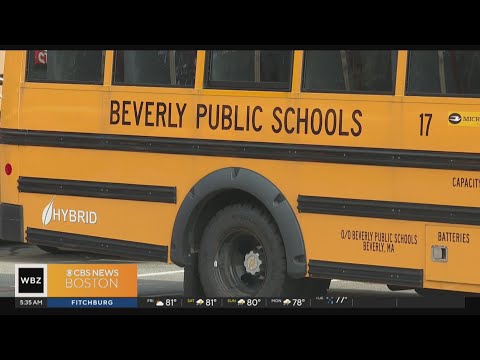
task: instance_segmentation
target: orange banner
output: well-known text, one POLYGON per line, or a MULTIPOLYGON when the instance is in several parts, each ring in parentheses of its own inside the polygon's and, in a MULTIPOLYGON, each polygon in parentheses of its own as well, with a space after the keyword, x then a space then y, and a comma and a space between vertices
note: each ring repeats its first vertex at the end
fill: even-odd
POLYGON ((137 264, 48 264, 48 297, 137 297, 138 288, 137 285, 137 264))

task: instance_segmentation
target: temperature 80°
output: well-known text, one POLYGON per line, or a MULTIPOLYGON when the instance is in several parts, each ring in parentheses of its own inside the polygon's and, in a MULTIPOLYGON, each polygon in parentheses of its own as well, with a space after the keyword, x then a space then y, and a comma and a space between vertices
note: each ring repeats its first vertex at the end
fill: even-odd
POLYGON ((259 305, 261 303, 261 299, 257 299, 253 298, 255 299, 247 299, 247 303, 246 301, 247 306, 255 307, 259 305))

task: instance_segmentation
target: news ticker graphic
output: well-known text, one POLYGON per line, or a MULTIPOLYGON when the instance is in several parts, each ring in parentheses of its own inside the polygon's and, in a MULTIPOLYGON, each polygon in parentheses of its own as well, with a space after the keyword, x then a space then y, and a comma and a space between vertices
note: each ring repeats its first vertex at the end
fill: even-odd
POLYGON ((343 309, 347 308, 360 309, 384 309, 405 308, 412 309, 421 308, 425 309, 434 308, 440 308, 465 309, 465 299, 457 297, 453 298, 449 297, 435 299, 420 297, 371 297, 320 296, 315 298, 195 298, 173 297, 150 297, 126 298, 16 298, 15 303, 17 308, 127 308, 150 309, 172 309, 176 308, 191 309, 216 309, 220 308, 239 309, 259 308, 266 309, 297 309, 316 308, 343 309))
POLYGON ((318 296, 314 298, 204 298, 170 297, 166 296, 156 297, 138 297, 137 272, 137 264, 15 264, 15 307, 20 308, 155 308, 161 309, 176 308, 204 309, 209 308, 235 308, 239 309, 256 308, 298 309, 305 308, 465 308, 465 299, 461 297, 438 297, 432 298, 416 296, 412 297, 379 297, 318 296))
POLYGON ((74 308, 90 307, 95 308, 126 308, 138 306, 137 265, 133 264, 15 264, 15 290, 16 306, 74 308))

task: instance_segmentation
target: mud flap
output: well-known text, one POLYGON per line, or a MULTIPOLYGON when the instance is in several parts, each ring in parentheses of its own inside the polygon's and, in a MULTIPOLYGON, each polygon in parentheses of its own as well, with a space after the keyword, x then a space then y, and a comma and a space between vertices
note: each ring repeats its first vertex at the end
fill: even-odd
POLYGON ((198 267, 198 253, 189 253, 186 257, 185 265, 184 270, 184 297, 205 297, 205 295, 200 281, 198 267))

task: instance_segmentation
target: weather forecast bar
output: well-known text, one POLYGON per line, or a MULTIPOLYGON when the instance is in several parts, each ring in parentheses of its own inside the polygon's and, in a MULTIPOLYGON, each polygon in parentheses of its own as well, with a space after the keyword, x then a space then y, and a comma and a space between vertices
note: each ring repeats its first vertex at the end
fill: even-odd
POLYGON ((155 298, 141 297, 138 302, 139 308, 198 308, 196 309, 206 308, 282 308, 286 309, 291 308, 465 308, 465 299, 461 297, 442 297, 433 299, 425 297, 357 297, 335 296, 320 296, 315 298, 186 298, 164 297, 155 298))
POLYGON ((386 309, 399 308, 454 308, 461 309, 465 308, 465 298, 448 296, 431 298, 427 297, 367 297, 322 296, 314 298, 200 298, 166 297, 112 298, 15 298, 15 308, 138 308, 162 309, 173 308, 201 309, 216 308, 236 308, 240 309, 255 308, 299 309, 304 308, 354 308, 377 309, 382 308, 386 309))

